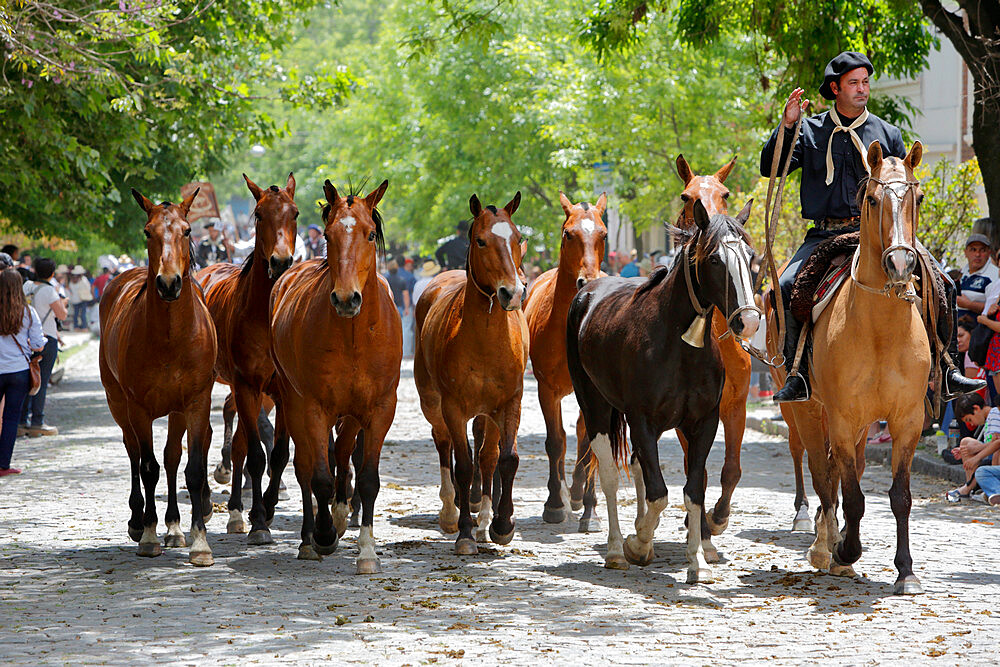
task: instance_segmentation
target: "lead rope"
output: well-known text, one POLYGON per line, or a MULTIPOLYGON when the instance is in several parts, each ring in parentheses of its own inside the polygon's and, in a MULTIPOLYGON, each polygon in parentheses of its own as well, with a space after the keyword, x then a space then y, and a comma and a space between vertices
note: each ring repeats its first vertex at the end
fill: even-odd
POLYGON ((492 310, 493 300, 495 294, 488 294, 480 287, 475 278, 472 266, 471 257, 471 243, 469 255, 467 255, 467 268, 468 278, 480 293, 489 300, 488 314, 491 314, 492 310))

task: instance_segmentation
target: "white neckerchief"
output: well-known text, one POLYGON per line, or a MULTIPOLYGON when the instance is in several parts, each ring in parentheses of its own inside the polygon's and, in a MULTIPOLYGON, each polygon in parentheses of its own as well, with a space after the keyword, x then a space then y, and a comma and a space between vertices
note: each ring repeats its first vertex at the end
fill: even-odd
POLYGON ((866 150, 859 136, 854 130, 864 124, 869 119, 869 113, 867 109, 849 126, 845 127, 836 111, 835 106, 829 110, 829 115, 835 124, 835 128, 830 136, 826 152, 826 177, 825 182, 827 186, 832 183, 834 175, 834 167, 831 149, 834 136, 837 132, 847 132, 856 148, 861 156, 861 160, 866 170, 870 172, 866 157, 866 150))

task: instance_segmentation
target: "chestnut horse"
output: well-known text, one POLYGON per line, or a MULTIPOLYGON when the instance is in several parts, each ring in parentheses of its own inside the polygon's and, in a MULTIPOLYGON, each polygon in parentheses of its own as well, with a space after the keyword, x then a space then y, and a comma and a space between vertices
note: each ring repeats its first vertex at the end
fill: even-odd
POLYGON ((148 217, 144 230, 147 240, 148 266, 131 269, 110 283, 100 303, 100 374, 112 415, 122 430, 123 440, 131 462, 131 480, 129 536, 138 542, 139 556, 159 556, 162 552, 156 530, 155 492, 160 470, 153 449, 153 419, 170 415, 164 456, 168 480, 167 533, 164 544, 169 547, 186 546, 177 505, 176 476, 184 430, 188 431, 188 459, 185 475, 192 507, 190 563, 205 567, 214 563, 204 524, 213 512, 207 476, 207 456, 211 439, 210 412, 216 350, 215 328, 192 273, 191 227, 185 219, 198 190, 177 205, 166 201, 157 205, 133 189, 132 195, 148 217), (145 488, 145 502, 139 479, 145 488))
POLYGON ((711 573, 705 562, 703 538, 708 528, 704 509, 705 463, 717 430, 725 376, 717 343, 704 321, 715 307, 725 312, 731 335, 752 336, 759 324, 759 313, 753 301, 749 260, 752 251, 743 225, 749 216, 750 201, 735 219, 721 214, 710 218, 700 200, 693 204, 695 229, 677 231, 689 237, 671 268, 658 268, 648 279, 604 277, 585 285, 571 303, 567 326, 568 363, 576 396, 582 411, 608 509, 609 537, 605 566, 625 570, 630 562, 644 566, 653 560, 653 534, 668 498, 658 459, 657 440, 665 429, 680 428, 689 443, 684 501, 688 514, 688 583, 711 580, 711 573), (625 427, 630 431, 633 448, 632 469, 638 500, 636 533, 623 542, 617 514, 618 466, 626 454, 625 427))
MULTIPOLYGON (((262 190, 244 174, 243 178, 256 201, 254 212, 256 239, 253 252, 241 266, 224 263, 208 267, 197 274, 206 290, 206 301, 216 326, 219 352, 215 367, 219 379, 232 387, 238 419, 231 450, 232 474, 227 531, 232 534, 245 532, 242 497, 243 465, 246 460, 252 486, 252 498, 248 544, 259 545, 272 543, 262 490, 262 478, 266 461, 257 424, 264 396, 275 370, 269 353, 270 345, 269 302, 273 283, 292 265, 298 209, 294 202, 295 182, 293 174, 289 174, 285 188, 274 186, 262 190)), ((268 490, 270 514, 277 501, 279 478, 272 475, 268 490)), ((275 437, 287 437, 282 430, 279 426, 275 437)), ((281 423, 281 410, 279 406, 275 421, 281 423)))
MULTIPOLYGON (((607 230, 602 220, 607 201, 606 194, 602 193, 593 207, 587 201, 573 205, 565 194, 560 192, 560 203, 566 217, 562 225, 559 261, 557 267, 543 273, 533 284, 527 296, 524 311, 530 336, 530 353, 533 373, 538 383, 538 396, 546 427, 546 451, 549 462, 548 497, 543 510, 543 520, 550 523, 560 523, 566 519, 571 502, 565 479, 564 464, 566 449, 566 436, 562 421, 561 400, 573 390, 566 359, 566 321, 570 303, 580 287, 602 275, 600 267, 604 255, 607 230)), ((591 503, 585 503, 588 508, 586 515, 593 515, 593 483, 587 477, 583 463, 589 459, 589 448, 585 437, 581 439, 583 428, 578 428, 578 463, 574 477, 574 495, 579 498, 585 483, 589 482, 591 503)), ((597 527, 581 519, 581 531, 597 527)))
MULTIPOLYGON (((896 594, 915 594, 923 591, 913 571, 909 546, 910 466, 923 424, 924 402, 931 365, 930 347, 919 304, 901 297, 901 290, 912 283, 917 264, 916 231, 921 192, 912 172, 922 157, 922 144, 915 142, 904 159, 885 158, 877 141, 868 146, 869 179, 863 183, 859 247, 853 258, 851 280, 845 281, 812 327, 813 350, 810 368, 813 392, 811 401, 786 404, 806 448, 813 485, 821 504, 816 517, 816 535, 807 555, 812 566, 837 574, 854 575, 852 565, 861 557, 860 521, 864 513, 864 498, 860 485, 868 425, 886 418, 892 438, 892 483, 888 495, 897 526, 895 564, 899 573, 893 589, 896 594), (838 530, 836 512, 838 484, 843 491, 844 533, 838 530)), ((932 283, 927 275, 921 283, 932 283)))
MULTIPOLYGON (((742 443, 746 424, 746 407, 751 375, 751 358, 734 336, 723 337, 729 329, 723 312, 715 310, 712 320, 712 333, 716 337, 726 373, 722 399, 720 403, 720 420, 723 424, 725 444, 725 457, 721 475, 721 494, 713 510, 707 513, 708 526, 713 536, 722 533, 728 525, 731 499, 742 474, 740 460, 742 443)), ((677 156, 676 163, 678 174, 685 184, 681 196, 683 207, 677 222, 677 227, 690 229, 694 226, 693 211, 694 202, 701 201, 709 216, 728 213, 727 199, 731 193, 724 183, 736 164, 736 157, 711 176, 696 176, 682 154, 677 156)), ((677 434, 687 459, 688 444, 682 432, 678 430, 677 434)), ((712 548, 707 551, 711 558, 712 548)))
MULTIPOLYGON (((278 281, 271 295, 271 353, 276 367, 279 392, 279 414, 295 442, 294 466, 303 496, 303 520, 298 558, 316 560, 333 552, 347 527, 349 466, 355 445, 362 448, 361 463, 356 472, 362 507, 357 574, 381 572, 373 534, 374 505, 380 484, 378 467, 382 444, 394 417, 402 356, 402 324, 387 283, 377 274, 377 256, 384 251, 382 219, 377 207, 389 183, 384 181, 363 199, 353 192, 342 198, 328 179, 323 186, 327 202, 323 214, 328 251, 327 258, 310 260, 294 266, 278 281), (331 474, 328 445, 331 429, 340 424, 333 452, 336 459, 336 489, 331 474), (335 516, 331 516, 329 502, 335 490, 335 516), (318 507, 314 518, 312 500, 315 493, 318 507)), ((272 465, 272 487, 280 476, 283 459, 287 460, 287 439, 278 438, 277 427, 272 465)))
POLYGON ((478 526, 478 538, 484 540, 487 523, 491 540, 499 544, 509 544, 514 534, 512 487, 518 464, 516 436, 519 423, 524 371, 528 358, 529 338, 522 306, 526 291, 521 261, 525 248, 511 218, 520 203, 520 192, 502 209, 482 205, 476 194, 470 198, 470 209, 474 218, 469 231, 470 245, 466 270, 444 272, 433 279, 421 296, 416 309, 417 346, 414 361, 414 375, 423 413, 431 426, 440 466, 442 507, 438 521, 444 533, 458 532, 454 553, 465 555, 478 553, 473 528, 478 526), (478 521, 471 517, 470 497, 473 474, 473 454, 467 441, 467 421, 485 416, 478 429, 484 441, 480 466, 484 489, 478 521), (499 468, 499 489, 492 483, 495 469, 499 468), (452 485, 452 451, 456 460, 452 485))

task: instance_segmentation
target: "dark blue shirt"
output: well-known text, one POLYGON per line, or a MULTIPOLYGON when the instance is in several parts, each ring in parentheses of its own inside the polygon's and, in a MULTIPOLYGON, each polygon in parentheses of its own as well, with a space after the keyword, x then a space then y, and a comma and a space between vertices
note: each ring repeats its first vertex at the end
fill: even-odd
MULTIPOLYGON (((836 126, 827 111, 804 120, 799 138, 792 155, 789 172, 802 168, 800 196, 802 217, 806 219, 819 221, 825 218, 843 219, 861 215, 857 200, 858 184, 867 174, 860 155, 847 132, 837 132, 830 149, 835 172, 832 183, 826 186, 826 152, 830 137, 836 126)), ((855 130, 865 147, 878 140, 885 156, 905 157, 906 151, 900 129, 870 113, 868 120, 855 130)), ((777 127, 761 151, 760 170, 762 176, 770 177, 771 165, 777 138, 777 127)), ((793 130, 785 130, 782 160, 786 157, 792 140, 793 130)), ((849 126, 854 120, 841 117, 842 124, 849 126)))

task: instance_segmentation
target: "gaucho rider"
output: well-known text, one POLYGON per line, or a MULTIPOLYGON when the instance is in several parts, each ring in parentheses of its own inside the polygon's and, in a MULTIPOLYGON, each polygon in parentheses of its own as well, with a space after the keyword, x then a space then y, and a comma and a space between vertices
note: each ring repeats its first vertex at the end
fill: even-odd
MULTIPOLYGON (((828 63, 820 93, 835 104, 830 110, 803 120, 800 138, 793 149, 790 171, 801 168, 801 216, 814 222, 779 280, 785 308, 786 338, 783 346, 788 374, 784 387, 773 396, 775 403, 809 400, 808 372, 804 355, 797 375, 790 374, 802 326, 790 312, 790 298, 795 277, 819 244, 830 237, 859 230, 860 224, 860 208, 857 202, 857 194, 861 180, 868 175, 866 162, 867 148, 874 141, 879 141, 886 156, 906 157, 901 130, 866 110, 869 94, 869 76, 873 74, 873 66, 864 54, 844 51, 828 63)), ((802 100, 803 90, 797 87, 789 97, 783 113, 784 159, 792 141, 793 129, 809 100, 802 100)), ((954 365, 944 369, 945 381, 943 392, 945 398, 982 389, 985 385, 984 381, 966 378, 954 365)), ((777 128, 762 150, 760 170, 763 176, 769 176, 777 137, 777 128)), ((945 342, 952 360, 958 358, 956 338, 953 331, 945 342)), ((950 307, 954 313, 955 293, 950 279, 944 275, 950 307)))

